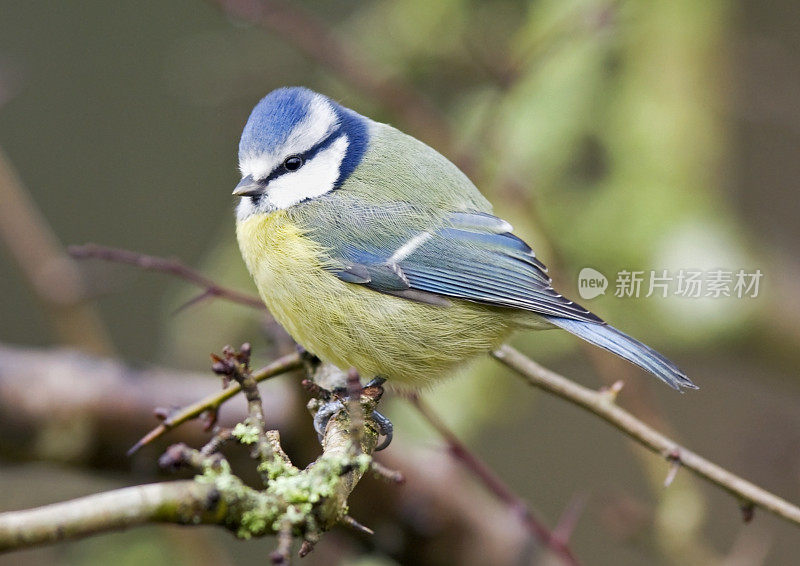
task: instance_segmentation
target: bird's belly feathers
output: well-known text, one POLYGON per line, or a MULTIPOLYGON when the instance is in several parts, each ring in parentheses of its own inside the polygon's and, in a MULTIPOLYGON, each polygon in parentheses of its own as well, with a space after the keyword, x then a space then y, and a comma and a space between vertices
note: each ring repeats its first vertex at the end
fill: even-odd
POLYGON ((343 369, 355 366, 363 376, 381 375, 400 385, 419 386, 442 377, 458 365, 498 345, 512 331, 511 322, 502 310, 457 300, 449 307, 422 304, 384 294, 353 284, 344 282, 323 268, 325 255, 319 245, 305 236, 283 210, 267 215, 254 215, 238 223, 237 236, 242 254, 268 309, 293 338, 311 352, 343 369))

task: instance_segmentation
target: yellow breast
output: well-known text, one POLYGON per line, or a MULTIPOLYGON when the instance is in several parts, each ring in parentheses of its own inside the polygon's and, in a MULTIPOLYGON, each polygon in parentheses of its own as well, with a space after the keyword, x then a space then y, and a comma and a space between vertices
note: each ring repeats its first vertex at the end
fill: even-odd
POLYGON ((271 313, 295 340, 311 352, 343 369, 355 366, 364 377, 380 375, 400 384, 418 386, 441 377, 458 365, 498 345, 511 332, 511 324, 500 310, 462 301, 454 301, 451 307, 426 305, 379 293, 359 285, 346 283, 324 269, 327 255, 321 246, 306 236, 283 210, 266 215, 254 215, 237 223, 237 236, 242 254, 261 296, 271 313))

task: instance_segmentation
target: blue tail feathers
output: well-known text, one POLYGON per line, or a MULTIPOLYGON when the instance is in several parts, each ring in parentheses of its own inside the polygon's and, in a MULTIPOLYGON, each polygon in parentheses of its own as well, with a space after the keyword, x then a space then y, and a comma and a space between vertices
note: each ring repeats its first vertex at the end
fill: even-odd
POLYGON ((679 391, 683 388, 697 389, 698 388, 676 365, 659 353, 646 345, 621 332, 610 325, 550 316, 544 316, 550 323, 567 331, 599 347, 611 352, 648 371, 675 389, 679 391))

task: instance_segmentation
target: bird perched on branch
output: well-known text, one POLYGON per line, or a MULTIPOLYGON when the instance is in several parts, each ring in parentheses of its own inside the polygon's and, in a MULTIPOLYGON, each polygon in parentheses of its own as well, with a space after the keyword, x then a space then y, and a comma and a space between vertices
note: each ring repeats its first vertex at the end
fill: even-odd
POLYGON ((239 146, 239 165, 243 177, 232 194, 242 198, 236 210, 238 244, 263 300, 278 322, 307 350, 342 369, 355 367, 362 375, 387 379, 395 386, 417 388, 438 380, 459 366, 499 345, 516 329, 562 328, 643 368, 676 389, 696 387, 679 368, 656 351, 621 332, 554 290, 544 265, 507 222, 493 215, 490 203, 455 165, 424 143, 388 125, 378 123, 306 88, 275 89, 255 106, 244 129, 239 146))

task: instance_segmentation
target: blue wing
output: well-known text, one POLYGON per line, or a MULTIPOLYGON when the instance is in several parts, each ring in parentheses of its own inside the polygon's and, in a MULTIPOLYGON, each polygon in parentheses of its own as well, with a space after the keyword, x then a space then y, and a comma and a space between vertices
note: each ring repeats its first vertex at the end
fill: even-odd
POLYGON ((510 233, 511 226, 503 220, 482 212, 461 212, 450 215, 439 227, 390 236, 376 245, 375 239, 357 241, 335 251, 344 267, 332 269, 342 280, 363 285, 377 291, 431 303, 442 303, 443 296, 504 307, 523 309, 540 314, 598 323, 603 321, 583 307, 563 297, 553 289, 546 269, 526 243, 510 233))
POLYGON ((523 309, 536 313, 555 326, 562 328, 651 372, 675 389, 696 387, 678 367, 656 351, 610 326, 588 310, 558 294, 553 288, 545 266, 537 259, 529 246, 510 232, 511 226, 502 220, 483 212, 453 213, 436 228, 421 229, 419 224, 412 230, 386 230, 376 242, 374 227, 351 225, 352 236, 344 248, 327 241, 340 267, 331 268, 342 280, 362 285, 380 292, 433 304, 448 304, 447 297, 504 307, 523 309))

